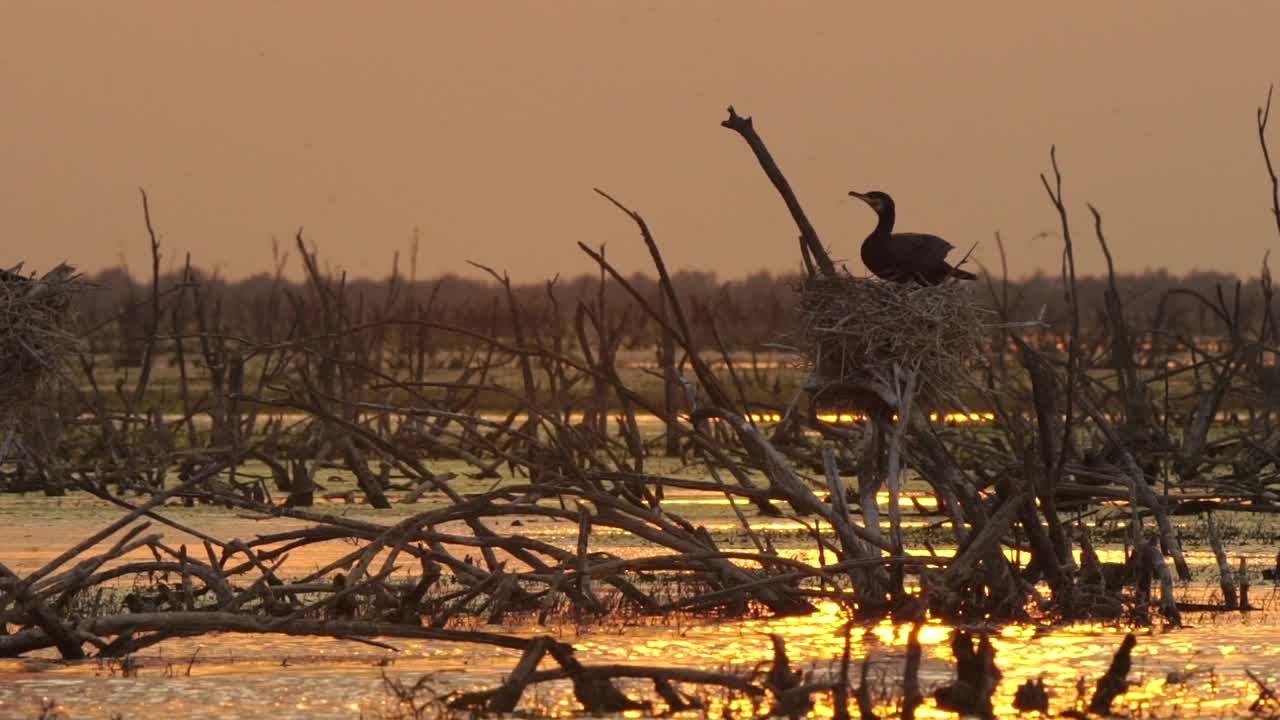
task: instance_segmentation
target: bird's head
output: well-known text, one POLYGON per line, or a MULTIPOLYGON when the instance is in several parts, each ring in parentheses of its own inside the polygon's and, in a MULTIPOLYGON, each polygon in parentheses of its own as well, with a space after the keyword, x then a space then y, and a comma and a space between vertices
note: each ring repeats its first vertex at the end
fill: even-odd
POLYGON ((868 204, 878 215, 888 210, 892 210, 894 206, 892 198, 887 193, 877 190, 864 193, 850 191, 849 195, 857 198, 868 204))

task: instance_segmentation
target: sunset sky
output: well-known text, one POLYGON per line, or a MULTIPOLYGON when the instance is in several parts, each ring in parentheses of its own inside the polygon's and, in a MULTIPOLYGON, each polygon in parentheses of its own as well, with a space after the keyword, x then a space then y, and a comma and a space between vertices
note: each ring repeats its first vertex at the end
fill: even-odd
MULTIPOLYGON (((900 229, 938 233, 993 266, 995 230, 1003 233, 1015 276, 1058 264, 1057 224, 1037 176, 1048 168, 1048 148, 1057 143, 1084 273, 1103 267, 1084 203, 1099 205, 1119 268, 1218 269, 1253 275, 1265 250, 1279 246, 1256 132, 1254 110, 1280 75, 1280 2, 965 3, 471 2, 4 2, 0 15, 0 265, 43 269, 64 259, 92 272, 126 259, 136 273, 145 268, 147 247, 137 188, 146 187, 170 267, 189 251, 196 263, 235 278, 270 268, 272 236, 288 243, 299 225, 329 263, 358 276, 385 276, 395 250, 407 251, 416 227, 422 240, 418 275, 473 272, 464 261, 479 260, 525 282, 592 268, 575 243, 603 244, 626 272, 649 268, 632 223, 591 191, 598 185, 645 215, 673 267, 717 271, 722 278, 797 268, 796 228, 740 137, 719 126, 728 104, 751 116, 833 254, 861 273, 857 249, 874 219, 847 191, 885 189, 897 198, 900 229)), ((1280 156, 1280 106, 1270 135, 1280 156)))

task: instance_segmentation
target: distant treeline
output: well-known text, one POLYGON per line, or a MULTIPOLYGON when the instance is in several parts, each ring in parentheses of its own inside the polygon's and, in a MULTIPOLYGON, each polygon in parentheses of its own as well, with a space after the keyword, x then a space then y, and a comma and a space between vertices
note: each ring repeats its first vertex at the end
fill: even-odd
MULTIPOLYGON (((348 315, 366 322, 427 320, 487 335, 508 336, 511 327, 505 289, 497 282, 449 274, 409 283, 404 277, 346 280, 338 297, 348 315)), ((672 280, 692 316, 689 323, 710 343, 712 326, 728 349, 757 350, 771 343, 784 343, 794 325, 799 275, 762 272, 722 282, 713 271, 679 271, 672 280)), ((1158 330, 1173 335, 1215 336, 1229 332, 1214 307, 1239 308, 1245 327, 1257 327, 1265 297, 1260 279, 1241 280, 1230 274, 1203 271, 1179 277, 1163 271, 1117 275, 1116 282, 1130 326, 1140 331, 1158 330)), ((194 269, 189 276, 161 275, 158 288, 163 296, 185 285, 187 294, 199 293, 203 310, 223 332, 259 341, 287 336, 299 301, 315 299, 313 286, 263 274, 232 282, 194 269)), ((603 301, 603 315, 624 339, 623 347, 651 347, 660 329, 641 312, 632 293, 617 281, 596 276, 584 275, 546 283, 513 285, 511 289, 526 327, 546 334, 558 329, 569 336, 580 304, 598 315, 603 301)), ((974 292, 993 309, 992 323, 1043 320, 1050 334, 1066 330, 1071 304, 1061 277, 1039 274, 1014 281, 983 277, 973 284, 974 292)), ((100 327, 116 322, 126 336, 143 337, 151 321, 151 279, 141 280, 118 268, 88 277, 97 288, 83 297, 78 315, 83 327, 100 327)), ((1104 296, 1106 277, 1086 277, 1077 279, 1082 333, 1098 338, 1106 332, 1104 296)), ((659 303, 655 278, 638 273, 625 280, 646 303, 659 303)), ((180 316, 161 318, 159 325, 169 331, 174 321, 190 330, 197 320, 190 302, 180 316)))

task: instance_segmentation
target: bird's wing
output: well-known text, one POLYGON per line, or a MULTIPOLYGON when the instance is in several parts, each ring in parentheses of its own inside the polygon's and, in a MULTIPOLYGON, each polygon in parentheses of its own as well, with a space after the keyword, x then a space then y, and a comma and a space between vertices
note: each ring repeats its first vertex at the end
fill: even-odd
POLYGON ((895 255, 901 258, 917 261, 934 261, 943 259, 955 247, 942 238, 931 234, 911 233, 895 233, 892 237, 895 255))

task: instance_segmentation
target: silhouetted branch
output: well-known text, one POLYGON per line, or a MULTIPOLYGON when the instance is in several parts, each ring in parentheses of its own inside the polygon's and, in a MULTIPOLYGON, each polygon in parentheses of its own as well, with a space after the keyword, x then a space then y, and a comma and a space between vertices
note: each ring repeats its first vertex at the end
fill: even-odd
POLYGON ((835 276, 835 267, 812 225, 803 211, 795 194, 761 139, 754 129, 751 117, 739 116, 731 105, 728 109, 729 116, 721 125, 735 131, 747 142, 762 168, 781 196, 800 232, 800 238, 802 245, 802 256, 807 267, 810 254, 821 272, 827 276, 835 276))

